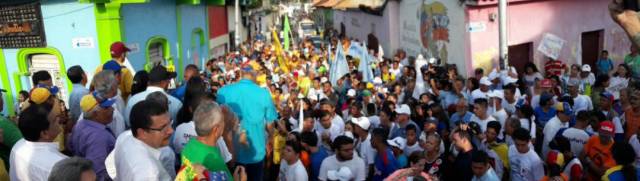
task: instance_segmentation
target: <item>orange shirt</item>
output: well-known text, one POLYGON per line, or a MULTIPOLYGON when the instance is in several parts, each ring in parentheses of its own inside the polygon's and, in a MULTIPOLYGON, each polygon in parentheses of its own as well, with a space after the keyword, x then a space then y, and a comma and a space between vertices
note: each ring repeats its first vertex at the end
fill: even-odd
POLYGON ((625 139, 628 140, 634 133, 635 135, 637 131, 640 126, 640 115, 639 113, 635 113, 633 109, 632 108, 629 108, 625 109, 625 117, 626 121, 625 134, 625 139))
POLYGON ((613 140, 608 144, 603 146, 600 142, 600 137, 597 135, 593 135, 587 142, 584 147, 584 150, 587 156, 593 161, 595 165, 602 165, 607 168, 607 169, 615 166, 616 164, 615 160, 614 160, 611 152, 611 148, 614 142, 613 140))
POLYGON ((305 167, 306 168, 310 168, 311 162, 309 153, 305 151, 302 151, 300 154, 300 159, 303 164, 305 167))

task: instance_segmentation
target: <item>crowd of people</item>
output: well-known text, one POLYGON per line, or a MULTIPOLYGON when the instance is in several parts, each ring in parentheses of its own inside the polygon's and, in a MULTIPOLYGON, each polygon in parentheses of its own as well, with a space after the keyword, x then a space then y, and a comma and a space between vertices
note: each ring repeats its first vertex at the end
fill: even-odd
POLYGON ((173 66, 157 64, 148 70, 135 71, 126 57, 129 49, 119 41, 110 46, 112 58, 98 67, 71 66, 65 74, 73 86, 68 100, 62 100, 49 72, 40 71, 31 75, 33 86, 32 90, 20 92, 15 117, 1 117, 0 180, 297 180, 480 180, 512 180, 516 181, 547 180, 640 180, 640 90, 640 54, 633 46, 622 64, 615 65, 604 50, 594 68, 589 65, 567 65, 561 60, 548 59, 540 71, 534 63, 527 63, 525 67, 496 67, 490 70, 476 69, 473 76, 464 77, 454 64, 447 64, 435 59, 426 59, 421 55, 412 58, 400 49, 390 58, 383 58, 379 49, 369 49, 371 60, 335 52, 349 50, 350 45, 362 43, 342 35, 317 48, 309 39, 296 44, 292 51, 282 50, 278 44, 262 39, 246 41, 237 51, 209 60, 204 66, 186 65, 179 79, 173 66), (347 73, 336 73, 338 56, 345 56, 347 73), (85 70, 95 68, 94 77, 88 78, 85 70))

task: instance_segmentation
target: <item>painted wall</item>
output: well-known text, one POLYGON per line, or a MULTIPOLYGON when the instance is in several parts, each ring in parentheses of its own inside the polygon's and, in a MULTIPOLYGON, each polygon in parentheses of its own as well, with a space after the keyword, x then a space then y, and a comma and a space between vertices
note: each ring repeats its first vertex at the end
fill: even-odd
MULTIPOLYGON (((580 62, 581 52, 581 33, 604 29, 604 49, 609 50, 610 57, 617 63, 623 62, 624 55, 628 52, 630 43, 623 31, 610 17, 607 8, 609 1, 605 0, 571 1, 554 0, 556 1, 544 1, 517 3, 510 4, 508 8, 508 29, 509 45, 515 45, 529 42, 533 42, 533 59, 540 69, 544 63, 544 55, 536 50, 545 33, 551 33, 567 41, 563 48, 559 59, 570 64, 580 62)), ((498 13, 496 5, 486 7, 472 7, 467 10, 468 22, 485 22, 487 31, 468 33, 470 44, 467 44, 470 53, 467 59, 475 67, 481 67, 488 68, 497 61, 498 51, 498 22, 488 21, 491 13, 498 13)))
POLYGON ((425 58, 439 58, 444 62, 457 65, 459 71, 463 72, 466 68, 464 51, 465 39, 465 25, 464 7, 459 4, 458 1, 448 0, 405 0, 400 3, 399 34, 400 47, 404 49, 410 57, 421 53, 425 58))
POLYGON ((361 41, 366 41, 368 33, 373 33, 378 39, 384 50, 384 57, 390 57, 398 48, 397 33, 391 33, 397 30, 397 23, 398 16, 397 11, 397 2, 391 0, 383 12, 383 16, 379 16, 365 13, 360 10, 334 10, 333 15, 333 27, 340 30, 340 23, 344 23, 347 37, 361 41), (394 4, 395 6, 391 6, 390 4, 394 4))
MULTIPOLYGON (((77 0, 51 0, 47 1, 42 1, 41 7, 44 24, 47 43, 48 47, 52 47, 58 50, 62 54, 66 68, 75 65, 81 65, 88 75, 92 76, 95 69, 100 63, 97 42, 97 36, 95 22, 94 5, 89 3, 85 4, 78 3, 77 0), (73 48, 72 43, 72 38, 91 38, 94 44, 94 48, 73 48)), ((18 71, 17 53, 20 49, 3 49, 0 53, 3 53, 7 64, 2 66, 6 66, 11 77, 10 80, 12 86, 17 84, 13 79, 13 73, 18 71)), ((23 77, 21 81, 24 90, 28 90, 30 82, 29 78, 23 77)), ((12 87, 3 87, 3 89, 9 89, 13 90, 14 100, 17 100, 15 89, 12 87)))
POLYGON ((123 39, 126 44, 139 47, 137 51, 133 51, 128 54, 128 58, 132 65, 137 70, 143 70, 143 67, 147 61, 145 57, 146 53, 146 45, 150 38, 154 36, 162 36, 166 38, 170 46, 170 53, 177 67, 177 49, 179 48, 177 42, 177 29, 176 2, 173 0, 153 0, 148 3, 140 4, 126 4, 122 6, 121 13, 123 24, 123 39))
POLYGON ((206 6, 202 5, 179 5, 178 7, 181 14, 181 21, 182 33, 181 31, 182 40, 181 42, 183 66, 180 70, 184 70, 184 67, 189 64, 195 64, 202 68, 203 62, 207 63, 206 62, 208 59, 208 49, 206 40, 208 39, 206 13, 206 6), (193 34, 193 31, 198 28, 202 30, 202 35, 205 40, 201 46, 200 39, 199 35, 193 34), (191 44, 195 42, 195 46, 191 44))

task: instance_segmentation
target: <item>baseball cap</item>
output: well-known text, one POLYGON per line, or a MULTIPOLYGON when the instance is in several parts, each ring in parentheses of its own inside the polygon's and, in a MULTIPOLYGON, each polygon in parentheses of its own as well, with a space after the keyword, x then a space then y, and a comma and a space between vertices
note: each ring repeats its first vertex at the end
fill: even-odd
POLYGON ((107 62, 103 64, 103 70, 110 70, 117 74, 121 72, 122 66, 120 64, 113 60, 109 61, 107 61, 107 62))
POLYGON ((553 94, 552 94, 545 92, 540 95, 540 100, 538 101, 542 103, 550 101, 553 97, 553 94))
POLYGON ((517 83, 518 80, 519 79, 515 78, 508 76, 503 77, 505 78, 501 78, 504 80, 502 80, 505 85, 511 84, 513 83, 517 83))
POLYGON ((131 50, 125 46, 124 43, 118 41, 113 43, 110 48, 110 52, 112 57, 120 57, 124 52, 128 52, 131 50))
POLYGON ((37 87, 39 88, 34 88, 30 93, 30 100, 36 104, 40 104, 46 102, 52 94, 51 93, 48 89, 41 87, 37 87))
POLYGON ((355 117, 351 119, 351 122, 363 129, 366 130, 368 130, 370 126, 370 120, 366 117, 362 116, 364 117, 356 118, 355 117))
POLYGON ((326 77, 321 77, 320 82, 323 83, 328 82, 328 78, 326 77))
POLYGON ((373 89, 374 88, 374 84, 370 82, 366 83, 366 88, 369 89, 373 89))
POLYGON ((583 67, 581 68, 582 72, 591 72, 591 68, 590 65, 586 64, 581 66, 583 67))
POLYGON ((492 98, 497 98, 504 99, 504 95, 503 91, 498 90, 494 90, 494 91, 489 92, 489 97, 492 98))
POLYGON ((347 92, 347 96, 350 97, 355 97, 356 95, 356 91, 353 89, 349 89, 347 92))
POLYGON ((371 91, 367 90, 363 90, 362 93, 362 95, 366 97, 367 96, 371 96, 372 95, 371 91))
POLYGON ((599 95, 603 97, 601 98, 604 98, 610 101, 610 102, 614 102, 615 98, 614 97, 611 93, 604 91, 606 92, 603 92, 599 95))
POLYGON ((348 181, 353 177, 353 176, 352 172, 348 167, 344 166, 337 170, 331 170, 327 172, 327 176, 329 180, 348 181))
POLYGON ((558 112, 562 112, 566 115, 573 115, 573 110, 569 104, 570 103, 564 102, 560 102, 556 104, 555 107, 558 112))
POLYGON ((551 88, 553 87, 551 79, 544 79, 540 81, 540 87, 543 88, 551 88))
POLYGON ((398 114, 405 114, 410 115, 411 113, 410 107, 406 104, 402 104, 402 105, 396 108, 395 111, 398 114))
POLYGON ((389 140, 387 140, 387 142, 390 146, 399 148, 400 149, 404 149, 406 145, 406 139, 405 139, 401 137, 396 137, 396 138, 389 140))
POLYGON ((488 75, 488 79, 491 81, 493 81, 495 79, 500 77, 497 71, 495 69, 488 75))
POLYGON ((603 133, 609 136, 615 135, 614 134, 614 124, 610 121, 604 121, 600 123, 600 128, 599 130, 602 135, 603 133))
POLYGON ((375 77, 373 80, 373 82, 375 85, 379 85, 384 83, 383 82, 381 78, 380 77, 375 77))
POLYGON ((492 84, 488 77, 482 77, 480 80, 480 84, 483 85, 485 85, 490 86, 492 84))
POLYGON ((571 79, 567 82, 567 86, 578 86, 579 84, 579 80, 577 79, 571 79))
POLYGON ((93 92, 92 94, 88 94, 82 97, 80 102, 80 106, 83 112, 88 112, 92 110, 96 105, 100 106, 102 108, 108 108, 112 106, 116 101, 115 99, 104 99, 99 101, 96 99, 97 95, 97 92, 93 92))
POLYGON ((55 86, 51 86, 51 87, 44 84, 39 84, 35 87, 39 88, 43 88, 48 89, 50 93, 54 95, 58 93, 59 91, 59 87, 55 86))
POLYGON ((521 108, 527 104, 527 103, 526 99, 518 99, 515 105, 515 108, 519 108, 517 109, 521 108))
POLYGON ((167 71, 166 67, 160 65, 151 69, 150 73, 149 74, 149 81, 152 82, 156 82, 171 79, 176 77, 176 73, 167 71))
POLYGON ((561 167, 563 167, 565 163, 564 159, 564 155, 558 151, 552 150, 547 153, 547 158, 546 163, 549 165, 555 164, 561 167))

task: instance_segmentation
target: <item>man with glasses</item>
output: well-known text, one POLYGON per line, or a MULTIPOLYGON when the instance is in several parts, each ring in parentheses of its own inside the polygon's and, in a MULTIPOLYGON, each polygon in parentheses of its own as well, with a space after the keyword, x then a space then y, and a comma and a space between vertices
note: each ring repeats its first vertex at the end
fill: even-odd
POLYGON ((144 100, 135 104, 131 110, 131 130, 127 131, 120 135, 116 141, 115 147, 112 153, 115 164, 116 174, 114 180, 159 180, 164 181, 169 180, 173 180, 165 168, 160 160, 161 153, 159 149, 169 144, 169 140, 173 132, 171 125, 171 121, 168 110, 163 106, 154 101, 144 100))
MULTIPOLYGON (((69 143, 70 149, 75 155, 91 160, 95 172, 98 180, 110 180, 105 167, 105 160, 110 151, 115 147, 115 137, 108 126, 106 125, 112 122, 112 115, 115 109, 111 106, 115 103, 115 99, 108 99, 100 98, 101 96, 96 92, 83 96, 80 102, 80 106, 84 115, 83 120, 77 123, 73 129, 69 143)), ((113 92, 115 92, 117 87, 113 86, 113 92)))

